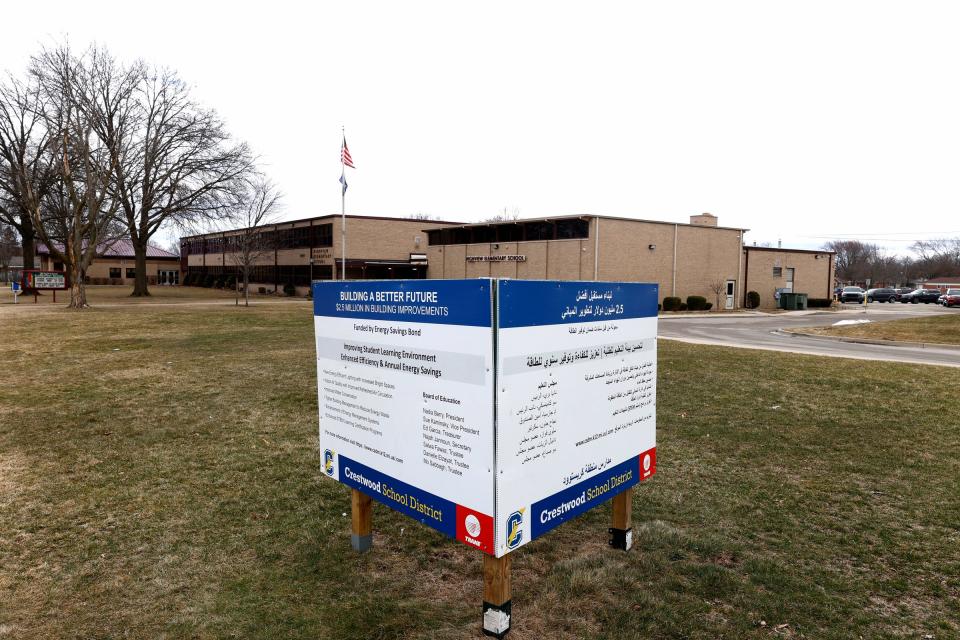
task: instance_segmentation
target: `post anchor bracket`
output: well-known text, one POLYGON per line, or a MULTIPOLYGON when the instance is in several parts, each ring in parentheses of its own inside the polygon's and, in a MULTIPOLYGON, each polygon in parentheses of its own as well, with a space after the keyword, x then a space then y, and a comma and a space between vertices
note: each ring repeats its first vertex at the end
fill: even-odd
POLYGON ((496 605, 483 601, 483 634, 500 639, 504 638, 510 632, 511 618, 511 600, 508 600, 502 604, 496 605))
POLYGON ((625 551, 629 551, 633 545, 633 535, 632 528, 624 529, 620 529, 612 527, 608 529, 609 536, 609 544, 612 548, 625 551))

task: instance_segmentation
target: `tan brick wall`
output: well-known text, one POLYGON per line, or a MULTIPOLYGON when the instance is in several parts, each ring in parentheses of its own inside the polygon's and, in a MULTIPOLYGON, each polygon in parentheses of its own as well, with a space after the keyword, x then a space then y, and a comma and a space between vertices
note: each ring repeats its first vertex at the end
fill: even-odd
MULTIPOLYGON (((126 278, 126 270, 135 268, 135 260, 132 256, 128 258, 107 258, 95 259, 91 264, 86 273, 87 277, 91 279, 110 279, 110 268, 120 268, 121 278, 120 284, 133 284, 134 278, 126 278)), ((180 262, 178 258, 165 260, 153 259, 147 259, 147 276, 156 278, 159 269, 179 271, 180 267, 180 262)), ((54 261, 46 256, 42 256, 36 265, 41 269, 53 269, 54 261)))
POLYGON ((569 240, 504 242, 461 245, 429 246, 426 251, 429 261, 428 278, 460 278, 489 277, 531 279, 559 279, 570 280, 593 279, 592 249, 588 251, 588 240, 569 240), (522 262, 466 262, 466 256, 490 256, 495 255, 523 255, 526 259, 522 262))
POLYGON ((428 278, 507 277, 532 279, 593 280, 595 274, 594 253, 599 225, 599 257, 596 264, 596 275, 599 280, 654 282, 659 285, 660 299, 673 293, 674 239, 677 247, 676 294, 684 299, 689 295, 701 295, 714 302, 716 296, 710 289, 710 281, 731 279, 738 283, 735 300, 739 300, 741 232, 734 229, 606 218, 592 218, 589 239, 434 246, 427 247, 429 263, 428 278), (523 263, 464 263, 467 255, 519 254, 527 257, 523 263))
POLYGON ((828 253, 795 252, 786 250, 777 250, 773 251, 745 247, 746 291, 757 291, 760 296, 760 308, 776 308, 775 290, 786 286, 788 268, 794 268, 794 277, 793 292, 798 293, 807 293, 810 298, 832 298, 834 271, 832 255, 828 253), (775 278, 772 273, 775 266, 780 266, 782 276, 775 278))
MULTIPOLYGON (((347 259, 407 260, 410 253, 424 253, 428 244, 427 236, 424 230, 446 226, 440 223, 418 220, 385 220, 348 217, 346 221, 347 247, 347 259)), ((338 217, 334 222, 334 253, 337 258, 342 256, 341 239, 341 223, 338 217)))

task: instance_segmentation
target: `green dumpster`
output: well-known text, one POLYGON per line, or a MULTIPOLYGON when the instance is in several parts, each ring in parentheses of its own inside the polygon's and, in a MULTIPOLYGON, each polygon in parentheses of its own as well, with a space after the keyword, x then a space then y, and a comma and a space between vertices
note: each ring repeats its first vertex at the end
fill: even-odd
POLYGON ((806 310, 808 294, 804 293, 781 292, 780 297, 780 308, 787 310, 806 310))

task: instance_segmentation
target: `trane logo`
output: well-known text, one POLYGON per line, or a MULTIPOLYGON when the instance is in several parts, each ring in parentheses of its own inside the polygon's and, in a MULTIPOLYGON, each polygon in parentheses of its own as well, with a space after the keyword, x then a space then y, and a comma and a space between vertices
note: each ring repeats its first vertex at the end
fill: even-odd
POLYGON ((481 525, 479 520, 474 514, 468 514, 464 520, 464 527, 467 533, 464 537, 465 542, 467 542, 477 547, 481 547, 482 543, 476 539, 481 534, 481 525))

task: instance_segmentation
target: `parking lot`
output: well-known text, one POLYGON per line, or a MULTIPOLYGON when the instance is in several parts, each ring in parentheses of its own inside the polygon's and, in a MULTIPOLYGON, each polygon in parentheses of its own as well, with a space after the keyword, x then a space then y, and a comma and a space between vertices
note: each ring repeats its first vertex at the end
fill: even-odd
POLYGON ((925 316, 931 314, 960 313, 958 308, 947 309, 936 304, 869 303, 865 308, 863 304, 844 304, 839 311, 806 311, 775 314, 731 314, 672 316, 660 317, 659 337, 694 343, 788 352, 815 355, 960 367, 960 350, 942 347, 899 346, 853 343, 785 333, 784 329, 831 325, 842 320, 857 320, 866 319, 875 322, 925 316))

